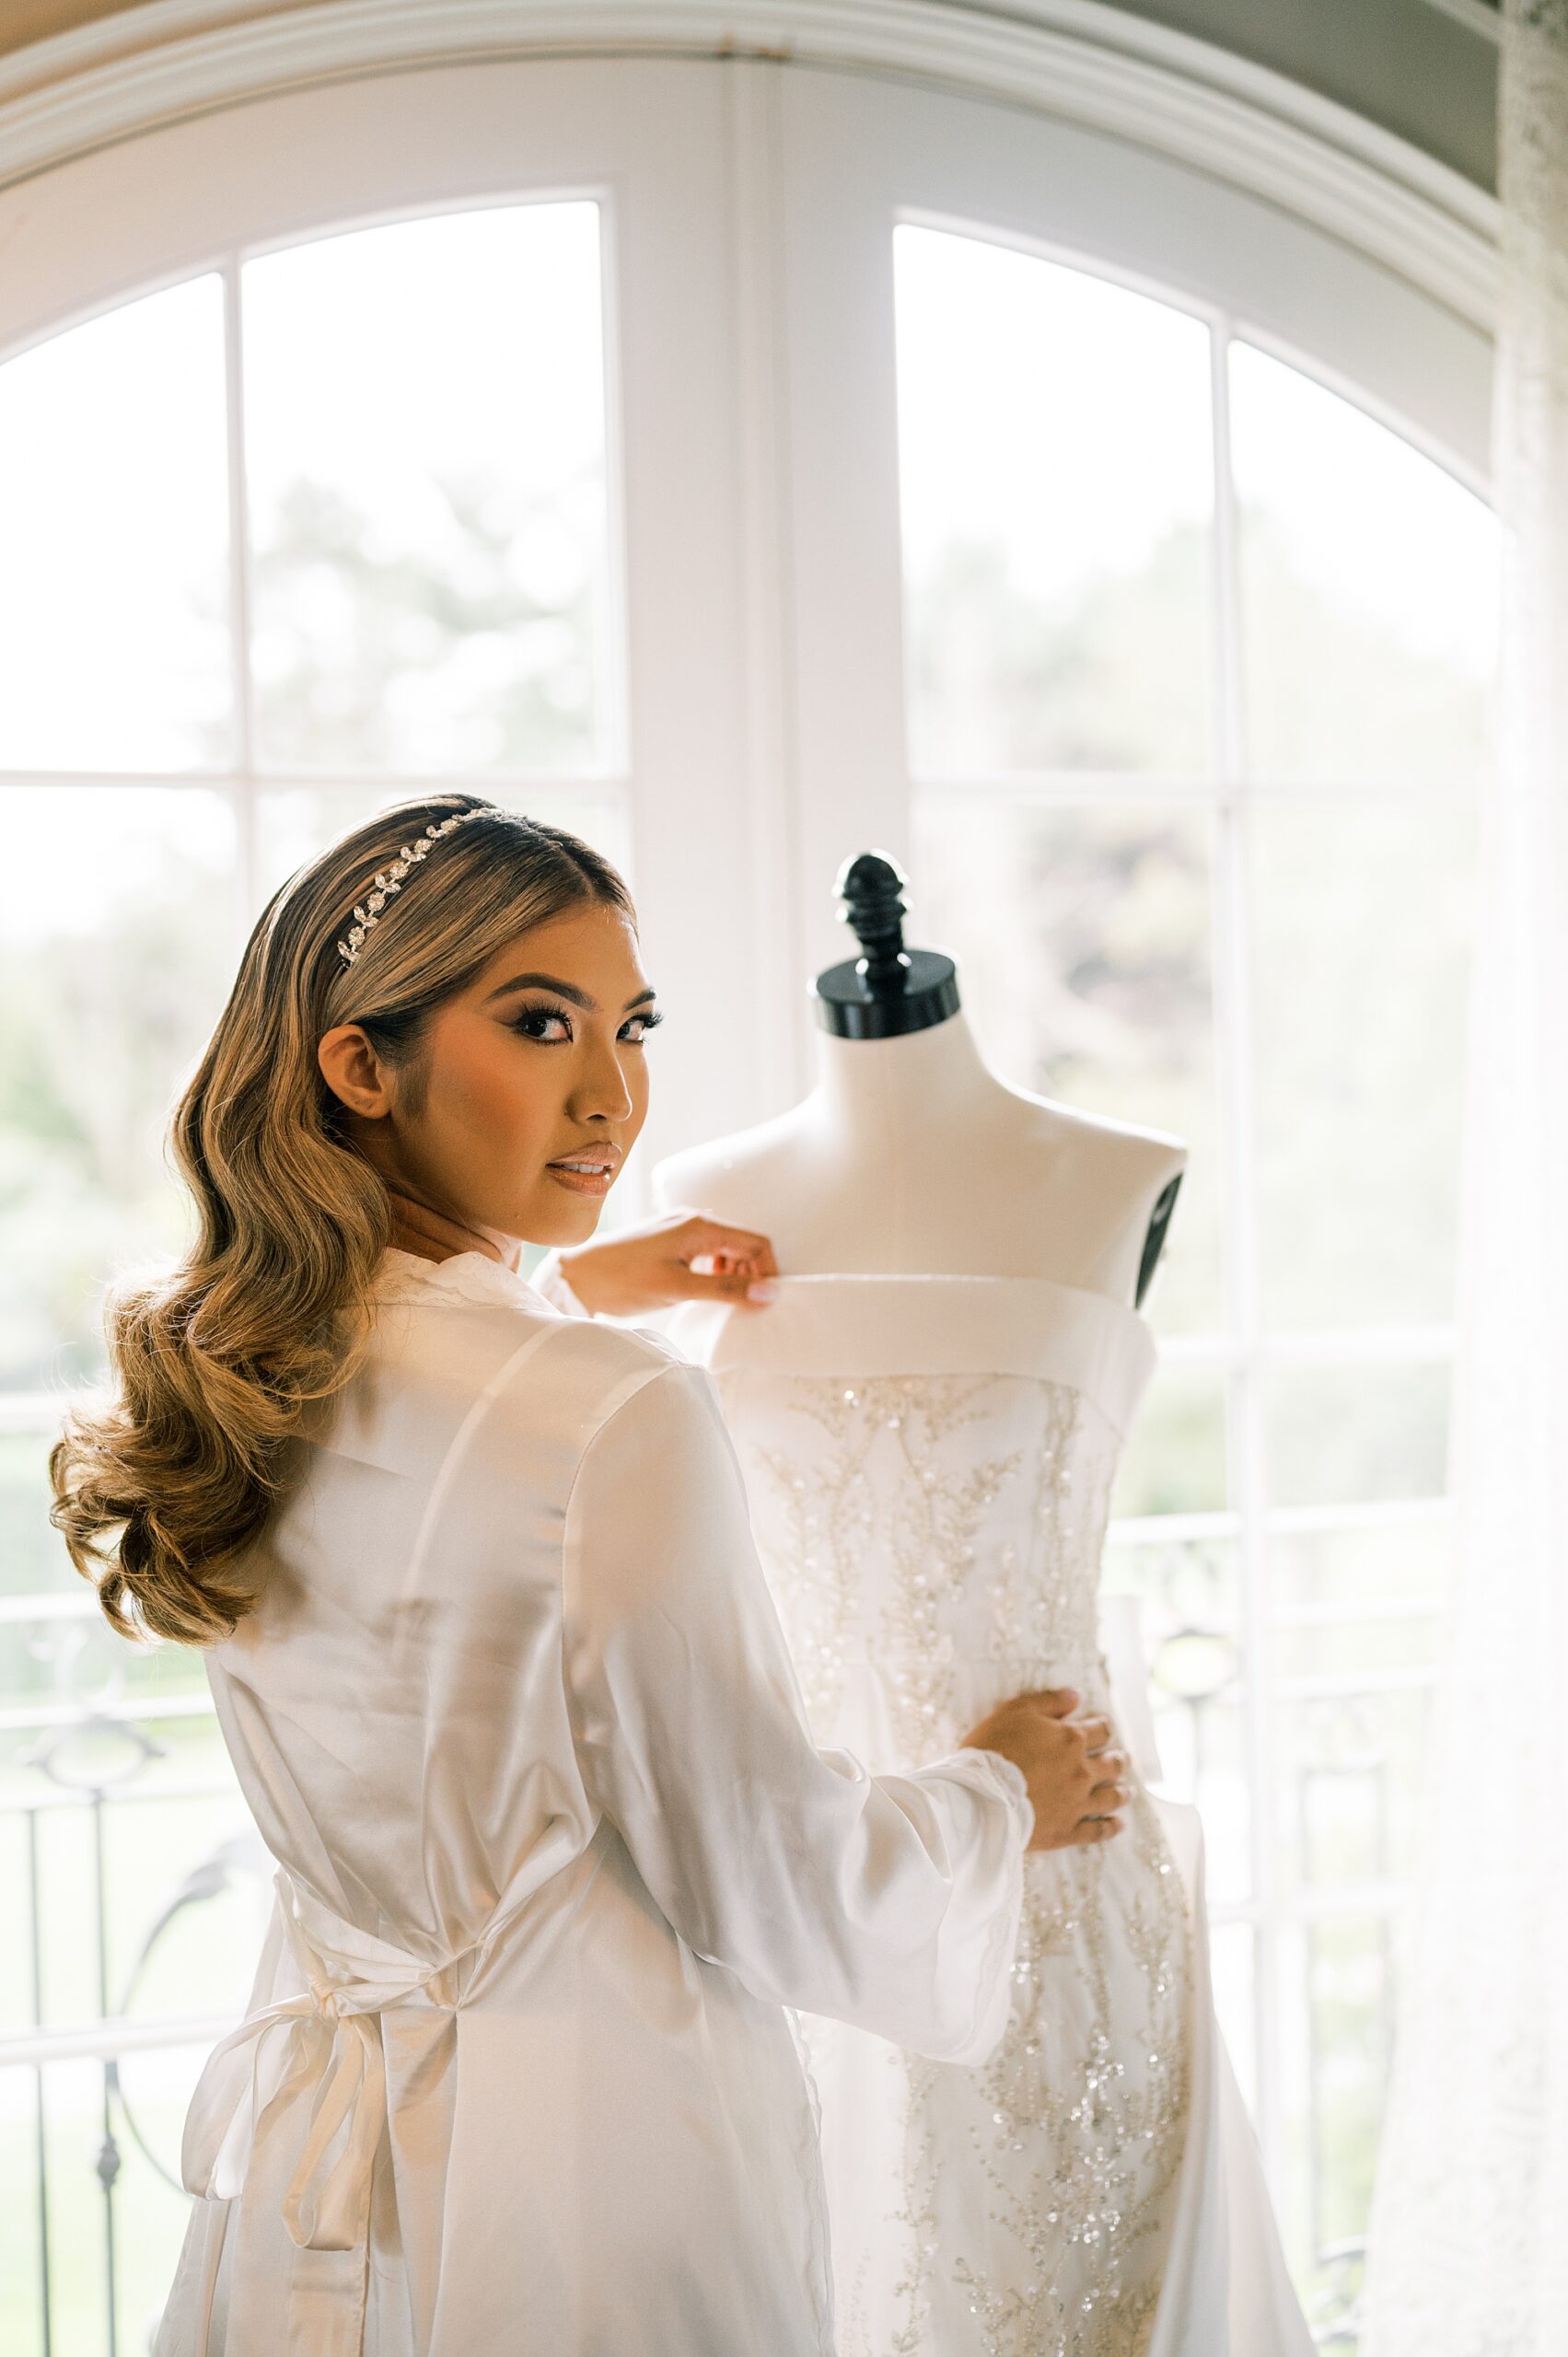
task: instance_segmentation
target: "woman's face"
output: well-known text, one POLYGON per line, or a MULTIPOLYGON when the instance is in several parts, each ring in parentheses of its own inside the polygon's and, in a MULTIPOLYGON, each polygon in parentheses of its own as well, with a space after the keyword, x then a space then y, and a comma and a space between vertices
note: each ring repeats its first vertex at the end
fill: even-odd
POLYGON ((389 1071, 354 1025, 326 1034, 319 1052, 328 1082, 355 1118, 356 1143, 389 1182, 428 1207, 474 1231, 549 1245, 580 1243, 593 1234, 604 1202, 644 1124, 649 1097, 645 1040, 658 1017, 631 923, 618 909, 595 901, 530 928, 492 958, 472 983, 431 1017, 417 1062, 401 1074, 389 1071))

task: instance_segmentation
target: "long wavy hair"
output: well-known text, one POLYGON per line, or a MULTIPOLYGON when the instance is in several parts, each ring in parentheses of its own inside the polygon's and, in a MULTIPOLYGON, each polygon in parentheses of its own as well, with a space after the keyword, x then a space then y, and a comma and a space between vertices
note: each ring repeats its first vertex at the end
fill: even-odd
POLYGON ((118 1632, 204 1646, 224 1641, 256 1601, 252 1546, 285 1487, 307 1413, 342 1390, 362 1359, 375 1270, 390 1236, 390 1204, 381 1178, 348 1141, 342 1110, 318 1069, 317 1043, 335 1025, 360 1024, 379 1053, 415 1087, 428 1020, 517 934, 587 902, 610 903, 635 921, 629 891, 614 866, 575 835, 457 793, 397 806, 349 832, 279 889, 256 923, 214 1035, 174 1115, 170 1150, 198 1211, 195 1242, 173 1271, 111 1294, 105 1318, 114 1390, 109 1399, 75 1404, 52 1456, 52 1520, 118 1632), (368 930, 351 965, 337 946, 377 876, 433 823, 467 812, 482 813, 439 840, 368 930))

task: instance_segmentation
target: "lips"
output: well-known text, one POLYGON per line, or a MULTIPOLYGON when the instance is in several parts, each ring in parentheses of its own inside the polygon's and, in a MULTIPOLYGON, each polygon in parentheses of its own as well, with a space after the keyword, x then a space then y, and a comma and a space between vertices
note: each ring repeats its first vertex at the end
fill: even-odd
POLYGON ((607 1193, 613 1182, 623 1154, 618 1146, 606 1145, 582 1149, 576 1154, 556 1158, 545 1167, 548 1172, 563 1188, 586 1195, 601 1196, 607 1193))

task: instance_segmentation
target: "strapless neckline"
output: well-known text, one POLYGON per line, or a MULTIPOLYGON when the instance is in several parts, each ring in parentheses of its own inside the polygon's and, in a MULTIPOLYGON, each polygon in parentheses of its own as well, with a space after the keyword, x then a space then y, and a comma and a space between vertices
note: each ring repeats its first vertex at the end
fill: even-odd
POLYGON ((1144 1315, 1112 1297, 1044 1277, 922 1273, 816 1272, 777 1278, 777 1297, 764 1307, 714 1301, 683 1304, 667 1329, 679 1350, 717 1374, 862 1377, 982 1375, 1038 1377, 1069 1385, 1095 1402, 1124 1436, 1156 1365, 1158 1346, 1144 1315))
POLYGON ((923 1272, 815 1271, 777 1276, 768 1281, 783 1288, 867 1288, 949 1289, 956 1295, 961 1289, 971 1289, 982 1296, 988 1289, 1006 1289, 1079 1300, 1130 1321, 1138 1329, 1155 1340, 1152 1325, 1140 1310, 1094 1289, 1072 1285, 1063 1281, 1037 1275, 923 1272))

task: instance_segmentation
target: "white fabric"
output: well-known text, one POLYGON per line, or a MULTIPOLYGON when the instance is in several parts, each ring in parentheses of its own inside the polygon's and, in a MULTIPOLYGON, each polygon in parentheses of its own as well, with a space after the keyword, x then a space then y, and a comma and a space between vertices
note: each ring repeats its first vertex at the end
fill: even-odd
POLYGON ((809 2357, 833 2348, 818 2132, 791 2006, 844 2016, 933 2055, 981 2061, 1004 2030, 1031 1812, 1022 1774, 999 1756, 970 1749, 907 1775, 876 1778, 846 1753, 817 1750, 749 1529, 743 1487, 708 1377, 649 1335, 558 1314, 520 1280, 473 1254, 435 1266, 389 1254, 369 1362, 310 1444, 261 1547, 261 1604, 208 1663, 215 1705, 247 1799, 279 1867, 279 1898, 248 2022, 210 2060, 188 2117, 184 2171, 198 2202, 156 2348, 166 2357, 809 2357))
POLYGON ((1500 122, 1502 251, 1493 450, 1504 560, 1496 768, 1484 815, 1469 1051, 1459 1346, 1453 1422, 1458 1559, 1447 1631, 1447 1676, 1433 1741, 1428 1859, 1400 1998, 1393 2080, 1371 2227, 1366 2357, 1559 2357, 1568 2346, 1568 1587, 1563 1572, 1568 1529, 1568 0, 1504 0, 1500 122))
MULTIPOLYGON (((1138 1774, 1125 1831, 1105 1848, 1030 1854, 1008 2028, 984 2061, 933 2061, 842 2020, 803 2023, 820 2098, 842 2357, 1307 2357, 1311 2343, 1279 2249, 1258 2156, 1213 2014, 1196 1813, 1155 1798, 1138 1774)), ((1011 1691, 1063 1683, 1131 1724, 1139 1771, 1153 1749, 1146 1701, 1131 1664, 1114 1692, 1097 1621, 1099 1562, 1117 1458, 1156 1360, 1147 1323, 1109 1298, 1037 1278, 848 1275, 786 1277, 761 1318, 708 1304, 683 1309, 671 1337, 712 1369, 749 1485, 754 1530, 788 1635, 816 1736, 889 1773, 953 1741, 1011 1691)))

